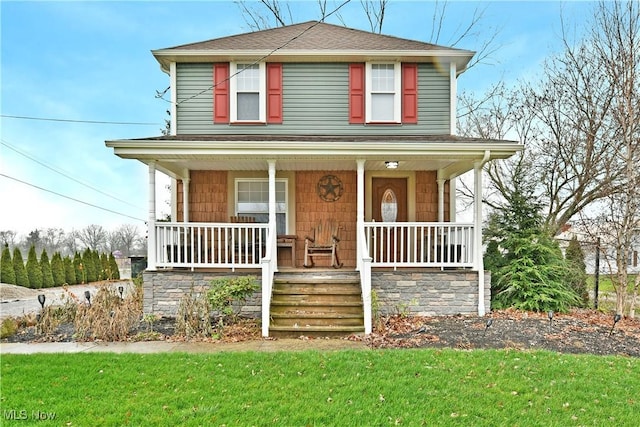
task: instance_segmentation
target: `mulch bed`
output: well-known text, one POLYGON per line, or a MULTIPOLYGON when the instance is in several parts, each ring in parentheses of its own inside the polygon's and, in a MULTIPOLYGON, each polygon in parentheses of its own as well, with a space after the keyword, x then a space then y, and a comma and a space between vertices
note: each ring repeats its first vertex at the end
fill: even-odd
POLYGON ((512 310, 496 311, 483 318, 460 316, 428 317, 409 317, 395 316, 384 319, 383 327, 378 329, 369 337, 365 338, 373 348, 426 348, 489 349, 510 349, 525 350, 542 349, 564 353, 606 355, 623 355, 640 357, 640 319, 621 318, 614 326, 613 316, 592 310, 574 310, 568 314, 553 314, 551 321, 547 313, 535 313, 512 310))
MULTIPOLYGON (((494 311, 485 317, 463 316, 422 317, 418 316, 393 316, 382 318, 370 336, 351 336, 344 339, 363 341, 372 348, 451 348, 467 350, 476 349, 505 349, 528 350, 542 349, 564 353, 606 355, 620 355, 640 357, 640 319, 623 318, 614 325, 613 316, 592 310, 574 310, 567 314, 554 314, 550 321, 547 313, 535 313, 512 310, 494 311)), ((141 321, 139 327, 132 330, 127 340, 133 341, 154 340, 183 341, 187 338, 175 335, 175 320, 164 318, 153 322, 153 333, 149 329, 149 325, 141 321)), ((5 338, 1 342, 74 342, 73 324, 61 324, 52 334, 38 335, 34 326, 22 326, 15 335, 5 338)), ((234 326, 227 326, 223 337, 209 338, 188 338, 192 341, 233 342, 261 339, 260 329, 255 321, 244 321, 234 326)))

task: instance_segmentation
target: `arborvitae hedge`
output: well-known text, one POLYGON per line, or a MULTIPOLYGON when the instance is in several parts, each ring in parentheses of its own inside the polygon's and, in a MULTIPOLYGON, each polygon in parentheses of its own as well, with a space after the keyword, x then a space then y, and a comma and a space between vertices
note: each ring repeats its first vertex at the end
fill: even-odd
POLYGON ((101 279, 103 280, 107 280, 111 279, 111 275, 109 263, 107 254, 103 252, 100 256, 101 268, 101 279))
POLYGON ((76 252, 74 256, 73 263, 75 271, 76 280, 76 284, 80 284, 87 283, 86 270, 84 266, 82 258, 79 252, 76 252))
POLYGON ((16 284, 16 279, 10 252, 8 245, 5 244, 5 246, 2 252, 0 262, 0 282, 8 284, 16 284))
POLYGON ((109 259, 108 259, 111 276, 110 278, 116 280, 120 279, 120 275, 118 265, 115 258, 113 254, 109 254, 109 259))
POLYGON ((15 247, 13 254, 13 264, 16 280, 15 284, 20 286, 29 287, 29 280, 23 258, 19 248, 15 247))
POLYGON ((100 256, 97 250, 96 251, 92 251, 92 257, 94 268, 96 280, 97 281, 103 280, 102 275, 102 264, 100 256))
POLYGON ((93 251, 87 248, 82 255, 82 263, 85 275, 85 283, 95 282, 97 278, 97 274, 95 269, 95 265, 93 255, 93 251))
POLYGON ((76 276, 76 270, 74 266, 73 260, 67 255, 63 260, 65 278, 65 282, 70 285, 73 285, 78 283, 76 276))
POLYGON ((29 281, 29 288, 39 289, 43 287, 43 277, 41 268, 37 258, 35 247, 32 245, 29 251, 26 266, 27 273, 29 281))
POLYGON ((60 252, 55 252, 51 260, 51 269, 53 278, 54 286, 61 286, 66 283, 65 272, 64 264, 60 252))
POLYGON ((40 265, 42 273, 43 281, 43 288, 49 288, 54 286, 54 280, 50 262, 48 255, 45 249, 43 249, 40 259, 40 265))

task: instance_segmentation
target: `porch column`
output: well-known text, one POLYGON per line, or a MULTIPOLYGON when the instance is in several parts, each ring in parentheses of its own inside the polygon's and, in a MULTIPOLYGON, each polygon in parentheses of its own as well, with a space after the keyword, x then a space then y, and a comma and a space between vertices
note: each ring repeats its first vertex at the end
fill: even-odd
POLYGON ((483 167, 490 157, 490 152, 486 150, 483 159, 474 163, 474 258, 475 256, 474 265, 478 273, 478 315, 483 317, 486 313, 486 308, 484 302, 485 295, 484 270, 482 248, 482 191, 483 187, 482 178, 482 173, 483 167))
POLYGON ((183 184, 183 222, 188 223, 189 221, 189 194, 190 174, 188 169, 185 169, 183 173, 183 177, 181 180, 183 184))
MULTIPOLYGON (((438 190, 438 222, 444 222, 444 192, 445 184, 446 180, 438 176, 437 182, 438 190)), ((440 175, 440 172, 437 173, 440 175)))
POLYGON ((450 222, 457 222, 457 203, 456 190, 457 192, 456 185, 456 178, 449 178, 449 201, 450 205, 449 210, 450 214, 450 222))
POLYGON ((148 165, 148 210, 147 233, 147 270, 156 270, 156 237, 155 232, 156 204, 156 181, 155 183, 156 166, 155 161, 150 161, 148 165))
POLYGON ((357 210, 356 214, 357 224, 357 261, 356 265, 358 269, 360 269, 360 265, 363 255, 364 247, 364 242, 361 241, 361 230, 364 230, 364 216, 365 206, 364 207, 365 180, 364 173, 365 159, 357 159, 357 210))
MULTIPOLYGON (((276 230, 276 183, 276 160, 268 160, 268 170, 269 192, 269 205, 268 209, 269 213, 269 230, 276 230)), ((274 257, 276 268, 277 270, 277 247, 275 243, 277 238, 276 236, 272 236, 271 242, 275 242, 272 246, 272 257, 274 257)))

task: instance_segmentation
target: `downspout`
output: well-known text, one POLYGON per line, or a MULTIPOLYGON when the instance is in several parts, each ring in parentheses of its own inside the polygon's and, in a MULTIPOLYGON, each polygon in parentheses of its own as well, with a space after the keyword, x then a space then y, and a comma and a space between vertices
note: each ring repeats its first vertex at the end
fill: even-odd
POLYGON ((474 230, 475 266, 478 272, 478 315, 483 317, 486 313, 486 309, 484 301, 485 297, 485 292, 484 269, 482 251, 482 189, 483 185, 482 180, 482 171, 484 166, 490 158, 490 150, 485 150, 482 160, 474 163, 474 181, 475 185, 474 192, 474 230))

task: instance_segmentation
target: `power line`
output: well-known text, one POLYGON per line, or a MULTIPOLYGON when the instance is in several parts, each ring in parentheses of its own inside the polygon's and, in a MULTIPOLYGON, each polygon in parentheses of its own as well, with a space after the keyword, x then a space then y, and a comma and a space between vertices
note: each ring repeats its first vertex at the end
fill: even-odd
POLYGON ((2 173, 0 173, 0 176, 13 180, 40 190, 48 192, 67 199, 102 210, 132 219, 139 221, 145 222, 145 220, 106 208, 83 201, 45 188, 41 187, 2 173))
MULTIPOLYGON (((282 49, 322 22, 327 18, 336 13, 344 6, 352 0, 345 0, 342 4, 322 18, 322 21, 317 21, 297 35, 293 37, 282 45, 277 47, 265 55, 248 65, 255 65, 263 61, 268 58, 276 52, 282 49)), ((176 107, 193 99, 198 97, 207 92, 210 91, 219 85, 228 81, 232 78, 244 71, 244 69, 240 69, 225 79, 212 85, 209 87, 195 94, 176 103, 176 107)), ((167 90, 163 91, 161 96, 156 96, 170 103, 172 101, 167 101, 162 97, 167 90)))
POLYGON ((135 208, 141 208, 139 207, 119 198, 94 187, 71 176, 61 169, 57 169, 36 158, 31 156, 9 143, 5 140, 0 138, 0 143, 5 146, 19 154, 61 175, 69 179, 106 196, 135 208))
POLYGON ((52 118, 40 117, 24 116, 10 115, 0 114, 0 117, 7 118, 29 120, 31 120, 61 122, 78 123, 95 124, 118 125, 129 125, 152 126, 158 126, 163 124, 158 123, 146 122, 128 122, 108 121, 86 120, 76 120, 72 119, 52 118))

